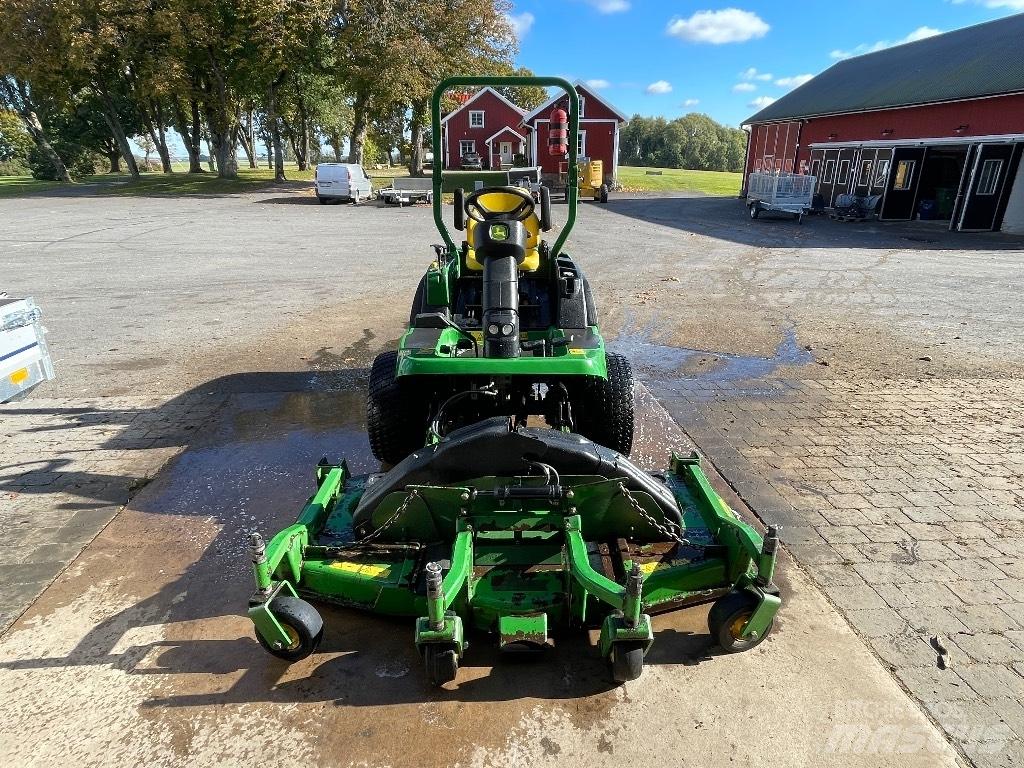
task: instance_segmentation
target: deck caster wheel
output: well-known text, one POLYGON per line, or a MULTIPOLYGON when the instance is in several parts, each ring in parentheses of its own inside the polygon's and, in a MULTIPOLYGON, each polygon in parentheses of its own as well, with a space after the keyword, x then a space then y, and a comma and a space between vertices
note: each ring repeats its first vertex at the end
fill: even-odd
POLYGON ((773 622, 769 624, 764 633, 759 636, 750 638, 741 638, 740 632, 757 607, 759 599, 748 591, 734 591, 722 597, 713 604, 708 616, 708 625, 711 636, 716 640, 723 650, 728 653, 736 653, 752 649, 762 642, 771 633, 773 622))
POLYGON ((623 683, 638 679, 642 674, 644 659, 644 642, 635 641, 633 642, 617 642, 613 644, 609 660, 613 680, 617 683, 623 683))
POLYGON ((313 606, 300 598, 288 596, 281 596, 274 599, 269 606, 270 611, 281 625, 291 640, 288 646, 276 647, 270 643, 257 631, 257 640, 271 654, 286 661, 295 662, 306 658, 316 650, 322 639, 324 626, 322 618, 313 606))
POLYGON ((423 650, 424 663, 428 679, 431 685, 438 687, 455 680, 459 666, 457 650, 453 645, 440 644, 427 644, 423 650))

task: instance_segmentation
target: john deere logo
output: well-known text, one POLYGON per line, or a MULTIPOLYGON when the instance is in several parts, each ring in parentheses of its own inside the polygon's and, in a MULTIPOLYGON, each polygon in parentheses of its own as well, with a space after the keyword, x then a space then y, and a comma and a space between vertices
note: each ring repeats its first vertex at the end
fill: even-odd
POLYGON ((505 224, 493 224, 490 228, 490 239, 497 241, 506 241, 509 237, 509 227, 505 224))

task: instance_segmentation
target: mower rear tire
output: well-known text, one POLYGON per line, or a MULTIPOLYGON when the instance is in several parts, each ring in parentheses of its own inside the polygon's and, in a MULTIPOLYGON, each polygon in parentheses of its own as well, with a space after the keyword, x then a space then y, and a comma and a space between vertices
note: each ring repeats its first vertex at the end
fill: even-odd
POLYGON ((377 356, 372 365, 368 387, 367 408, 367 430, 372 452, 377 459, 388 464, 396 464, 424 445, 427 416, 427 402, 421 395, 407 390, 396 376, 397 362, 397 351, 388 351, 377 356))
POLYGON ((270 611, 291 639, 291 644, 287 647, 275 648, 257 631, 256 635, 259 642, 270 654, 289 662, 295 662, 306 658, 316 650, 322 639, 324 627, 322 618, 313 606, 300 598, 289 596, 280 596, 271 601, 269 607, 270 611))
POLYGON ((737 653, 752 649, 761 643, 770 633, 773 627, 772 622, 763 634, 755 638, 742 638, 739 633, 757 607, 759 600, 753 593, 743 590, 731 592, 718 599, 711 607, 708 617, 708 626, 711 635, 726 653, 737 653))
POLYGON ((618 353, 608 353, 606 357, 607 367, 607 378, 589 377, 584 385, 579 402, 574 402, 573 407, 576 414, 576 431, 597 443, 617 451, 625 456, 629 455, 633 442, 634 422, 633 375, 629 360, 618 353))
POLYGON ((441 686, 456 679, 458 669, 458 654, 455 647, 447 644, 433 643, 425 646, 423 650, 423 654, 426 671, 429 682, 434 686, 441 686))
POLYGON ((623 683, 638 679, 642 674, 645 650, 644 649, 645 643, 636 641, 613 643, 609 660, 613 680, 617 683, 623 683))

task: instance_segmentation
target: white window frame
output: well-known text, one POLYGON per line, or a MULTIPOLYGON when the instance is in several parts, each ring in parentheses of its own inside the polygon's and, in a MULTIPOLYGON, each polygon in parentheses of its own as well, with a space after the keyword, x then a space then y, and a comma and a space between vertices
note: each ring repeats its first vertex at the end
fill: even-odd
POLYGON ((585 111, 586 97, 582 95, 578 95, 579 105, 579 117, 581 118, 585 116, 585 111))
POLYGON ((586 148, 586 138, 587 130, 579 130, 577 137, 577 157, 587 157, 586 148))
POLYGON ((996 194, 999 185, 998 182, 1001 176, 1003 160, 996 158, 984 159, 979 170, 978 181, 976 187, 975 194, 979 196, 991 196, 996 194), (988 169, 995 169, 990 173, 988 169))
POLYGON ((848 159, 843 159, 839 161, 837 183, 841 185, 847 184, 849 180, 851 161, 848 159))
POLYGON ((481 129, 485 127, 485 110, 469 110, 469 127, 475 129, 481 129), (479 115, 479 124, 474 123, 474 119, 479 115))
POLYGON ((910 159, 898 160, 896 171, 894 178, 893 191, 908 191, 913 189, 917 161, 910 159), (899 170, 904 164, 909 169, 904 179, 904 184, 898 187, 899 170))
POLYGON ((477 152, 475 148, 476 144, 475 140, 463 139, 459 143, 459 158, 463 157, 468 154, 477 152), (468 145, 470 149, 464 149, 468 145))
POLYGON ((810 175, 814 177, 819 178, 819 174, 821 170, 821 159, 813 159, 810 164, 810 175))
POLYGON ((872 188, 880 187, 884 188, 887 183, 889 173, 891 166, 891 158, 882 158, 876 160, 874 180, 872 188))
POLYGON ((834 183, 836 167, 837 163, 835 159, 826 159, 824 163, 823 177, 822 179, 823 183, 830 184, 834 183))
POLYGON ((861 159, 860 171, 858 181, 858 186, 865 186, 870 188, 872 184, 872 173, 874 169, 874 160, 868 159, 861 159))

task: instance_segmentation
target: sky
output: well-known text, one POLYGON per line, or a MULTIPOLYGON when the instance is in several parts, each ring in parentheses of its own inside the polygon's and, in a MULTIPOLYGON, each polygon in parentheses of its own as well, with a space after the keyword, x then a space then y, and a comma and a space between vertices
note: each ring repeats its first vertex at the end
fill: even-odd
POLYGON ((755 112, 841 59, 1024 11, 1024 0, 860 0, 853 2, 794 0, 696 0, 515 0, 510 19, 520 41, 519 63, 538 73, 588 82, 623 113, 674 118, 694 111, 706 113, 721 123, 737 127, 755 112))

